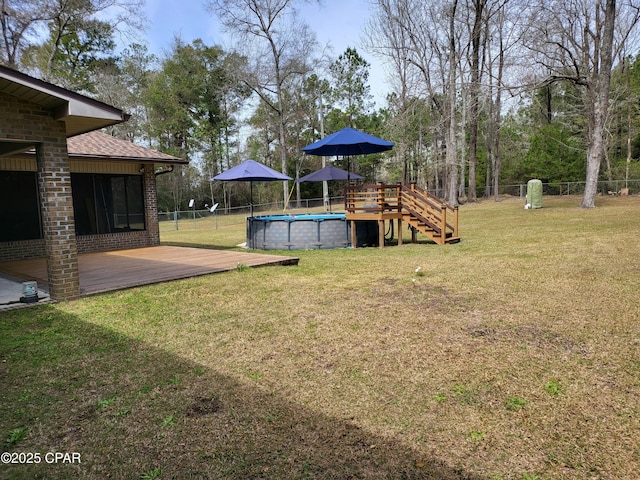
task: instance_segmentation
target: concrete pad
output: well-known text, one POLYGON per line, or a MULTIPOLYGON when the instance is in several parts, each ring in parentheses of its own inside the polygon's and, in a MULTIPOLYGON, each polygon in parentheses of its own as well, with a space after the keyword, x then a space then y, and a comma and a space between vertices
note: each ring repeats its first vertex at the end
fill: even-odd
MULTIPOLYGON (((8 278, 0 277, 0 309, 5 306, 19 304, 28 305, 19 301, 22 296, 22 281, 12 280, 8 278)), ((38 293, 39 301, 49 300, 49 296, 48 293, 39 288, 38 293)))

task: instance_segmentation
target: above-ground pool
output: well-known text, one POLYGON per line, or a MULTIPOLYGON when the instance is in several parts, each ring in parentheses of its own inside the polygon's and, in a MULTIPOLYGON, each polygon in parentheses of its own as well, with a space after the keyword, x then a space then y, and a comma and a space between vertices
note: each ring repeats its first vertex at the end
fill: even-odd
POLYGON ((271 215, 247 217, 247 248, 268 250, 272 249, 283 250, 343 248, 350 246, 350 228, 344 213, 339 213, 329 214, 271 215))

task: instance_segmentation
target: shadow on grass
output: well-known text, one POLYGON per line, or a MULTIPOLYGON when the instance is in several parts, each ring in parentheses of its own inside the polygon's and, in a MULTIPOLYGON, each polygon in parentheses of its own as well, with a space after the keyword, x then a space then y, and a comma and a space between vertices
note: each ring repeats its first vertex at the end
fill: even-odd
POLYGON ((181 358, 177 352, 168 352, 65 313, 51 305, 24 310, 0 313, 0 429, 4 450, 16 454, 29 452, 41 454, 41 463, 0 465, 0 477, 18 479, 113 478, 117 479, 156 478, 248 479, 259 478, 292 479, 312 478, 321 479, 447 479, 476 478, 448 467, 435 458, 428 458, 393 439, 375 436, 349 421, 329 417, 307 409, 276 393, 263 390, 249 380, 245 383, 181 358), (52 451, 80 454, 81 463, 46 463, 45 454, 52 451))

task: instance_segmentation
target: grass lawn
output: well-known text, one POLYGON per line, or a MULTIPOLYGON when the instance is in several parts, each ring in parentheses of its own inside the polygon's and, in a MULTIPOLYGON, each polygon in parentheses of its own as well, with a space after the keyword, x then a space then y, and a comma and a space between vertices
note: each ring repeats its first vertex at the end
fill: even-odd
MULTIPOLYGON (((461 206, 459 245, 407 244, 400 247, 294 252, 301 260, 298 266, 246 269, 0 313, 0 433, 5 453, 40 453, 42 462, 25 465, 0 464, 0 478, 42 479, 197 479, 636 479, 640 465, 640 198, 598 198, 596 209, 579 209, 580 197, 545 197, 543 210, 524 210, 522 200, 489 201, 461 206), (80 453, 81 463, 47 463, 46 452, 80 453)), ((230 248, 244 240, 244 221, 233 227, 162 233, 162 242, 230 248)))

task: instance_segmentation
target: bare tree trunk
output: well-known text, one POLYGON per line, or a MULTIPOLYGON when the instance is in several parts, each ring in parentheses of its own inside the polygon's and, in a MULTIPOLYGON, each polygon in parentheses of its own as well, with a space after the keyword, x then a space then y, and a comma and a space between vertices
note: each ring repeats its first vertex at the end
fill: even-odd
POLYGON ((632 155, 632 150, 631 146, 632 134, 631 136, 632 129, 631 102, 630 65, 628 65, 626 73, 627 91, 627 128, 626 151, 627 149, 626 157, 625 180, 625 188, 628 188, 629 173, 629 169, 631 161, 632 155))
POLYGON ((597 185, 601 162, 606 147, 605 130, 607 118, 610 84, 613 53, 613 41, 616 10, 616 0, 606 0, 603 36, 600 52, 600 68, 594 82, 587 86, 587 92, 589 108, 590 139, 587 151, 587 166, 585 190, 581 207, 586 208, 595 208, 595 200, 597 193, 597 185))
POLYGON ((481 30, 485 6, 487 0, 473 0, 474 10, 474 22, 471 34, 471 41, 472 45, 471 54, 471 70, 470 103, 469 146, 469 176, 468 201, 477 201, 476 183, 477 146, 478 136, 478 117, 480 70, 480 62, 481 30))
POLYGON ((495 107, 493 112, 494 118, 492 122, 494 128, 493 135, 493 174, 494 196, 497 202, 499 198, 499 183, 501 167, 500 144, 501 110, 501 100, 503 77, 505 58, 505 51, 503 39, 503 29, 505 21, 503 12, 499 12, 498 42, 499 44, 498 65, 498 72, 496 82, 496 94, 495 107))
POLYGON ((453 0, 451 8, 449 27, 449 66, 448 89, 448 109, 449 119, 447 139, 446 160, 448 181, 447 182, 447 200, 450 205, 458 205, 457 189, 458 177, 458 160, 456 144, 456 75, 457 74, 456 61, 455 22, 455 17, 457 6, 457 0, 453 0))
POLYGON ((466 150, 465 146, 466 136, 466 132, 465 127, 467 123, 467 116, 468 92, 463 91, 461 95, 461 119, 459 123, 460 127, 458 133, 457 149, 459 152, 459 170, 458 175, 459 179, 458 192, 458 199, 466 197, 465 183, 466 175, 465 177, 466 165, 466 150))

